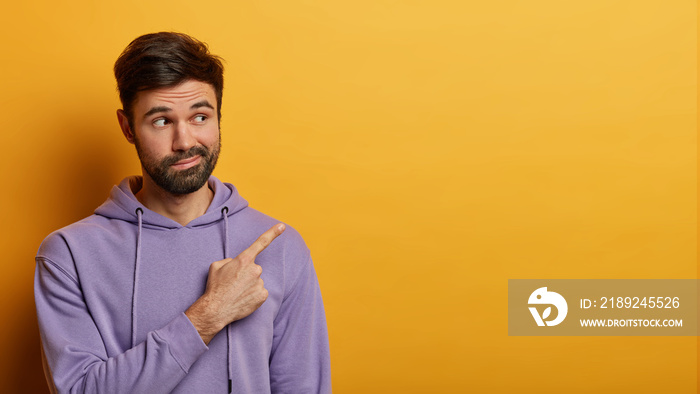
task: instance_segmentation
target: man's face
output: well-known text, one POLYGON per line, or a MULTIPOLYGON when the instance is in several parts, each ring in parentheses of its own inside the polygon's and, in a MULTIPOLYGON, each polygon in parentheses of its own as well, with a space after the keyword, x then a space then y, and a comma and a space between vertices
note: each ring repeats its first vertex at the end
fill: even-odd
POLYGON ((192 193, 203 187, 214 169, 220 152, 220 134, 216 108, 217 104, 215 93, 211 85, 199 81, 189 80, 173 87, 139 92, 133 106, 133 139, 145 176, 149 177, 160 187, 171 194, 180 195, 192 193))

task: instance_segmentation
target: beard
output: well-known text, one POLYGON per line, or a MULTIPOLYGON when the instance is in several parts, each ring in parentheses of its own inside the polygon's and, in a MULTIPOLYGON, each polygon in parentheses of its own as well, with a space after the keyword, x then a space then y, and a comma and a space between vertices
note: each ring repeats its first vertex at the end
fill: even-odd
POLYGON ((183 195, 192 193, 200 189, 206 184, 216 165, 220 151, 220 137, 215 146, 210 149, 202 145, 198 145, 191 148, 187 151, 179 152, 167 156, 161 159, 154 158, 145 154, 142 149, 138 139, 135 139, 135 144, 138 156, 145 171, 157 185, 166 191, 174 195, 183 195), (195 166, 182 170, 175 170, 170 166, 179 161, 193 157, 198 155, 201 157, 200 162, 195 166))

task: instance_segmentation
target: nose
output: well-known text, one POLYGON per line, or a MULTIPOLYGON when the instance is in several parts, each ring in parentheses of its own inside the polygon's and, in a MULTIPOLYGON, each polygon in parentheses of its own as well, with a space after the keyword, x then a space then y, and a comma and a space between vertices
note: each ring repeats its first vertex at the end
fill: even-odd
POLYGON ((187 122, 178 122, 176 127, 174 131, 173 141, 173 145, 172 149, 175 151, 186 151, 196 145, 196 140, 193 135, 190 126, 187 122))

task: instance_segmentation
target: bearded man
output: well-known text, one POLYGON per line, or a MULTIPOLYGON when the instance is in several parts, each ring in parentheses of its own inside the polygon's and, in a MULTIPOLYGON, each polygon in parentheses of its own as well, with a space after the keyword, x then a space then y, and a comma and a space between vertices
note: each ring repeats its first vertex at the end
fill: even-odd
POLYGON ((44 240, 36 256, 35 297, 48 383, 52 392, 163 393, 327 393, 331 391, 329 345, 321 293, 309 251, 297 231, 249 207, 234 186, 211 175, 220 153, 220 125, 223 85, 223 67, 220 58, 210 53, 205 43, 178 32, 142 35, 129 44, 113 67, 123 108, 116 111, 120 127, 127 141, 135 145, 143 175, 128 177, 112 189, 109 199, 90 216, 53 233, 44 240))

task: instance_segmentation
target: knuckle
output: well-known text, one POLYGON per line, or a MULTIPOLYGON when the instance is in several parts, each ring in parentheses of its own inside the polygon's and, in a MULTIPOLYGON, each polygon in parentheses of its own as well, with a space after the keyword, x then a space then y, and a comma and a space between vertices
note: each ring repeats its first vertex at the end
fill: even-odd
POLYGON ((269 242, 273 234, 268 230, 261 234, 261 235, 259 238, 260 241, 264 243, 265 243, 269 242))
POLYGON ((261 248, 262 249, 266 248, 270 243, 271 241, 270 236, 267 234, 263 234, 258 240, 259 245, 261 248))
POLYGON ((238 261, 242 264, 248 264, 254 260, 250 254, 248 252, 244 251, 237 257, 238 261))

